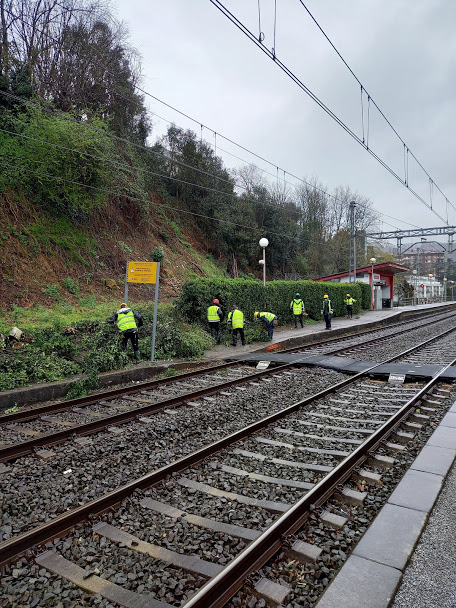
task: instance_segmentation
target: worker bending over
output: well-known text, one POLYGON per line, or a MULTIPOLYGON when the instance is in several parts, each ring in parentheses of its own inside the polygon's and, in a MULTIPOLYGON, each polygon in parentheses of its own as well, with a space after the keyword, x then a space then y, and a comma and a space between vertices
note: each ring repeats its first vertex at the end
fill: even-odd
POLYGON ((142 317, 140 314, 128 307, 126 303, 122 303, 119 310, 112 315, 107 321, 109 323, 116 323, 122 338, 122 349, 126 352, 128 340, 130 340, 134 351, 134 355, 137 362, 140 362, 140 356, 138 338, 138 328, 143 326, 144 322, 142 317))
POLYGON ((270 312, 261 312, 255 311, 254 314, 255 319, 261 320, 264 324, 268 332, 269 339, 272 340, 274 331, 274 327, 278 325, 277 316, 270 312))

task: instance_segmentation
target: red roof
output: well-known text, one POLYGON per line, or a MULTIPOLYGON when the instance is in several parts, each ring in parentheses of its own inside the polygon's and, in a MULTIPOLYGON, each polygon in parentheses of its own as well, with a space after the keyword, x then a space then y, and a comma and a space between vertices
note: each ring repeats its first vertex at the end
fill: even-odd
MULTIPOLYGON (((389 262, 384 262, 386 263, 374 264, 373 269, 378 274, 393 274, 410 271, 410 268, 395 263, 389 262)), ((332 279, 344 277, 349 275, 348 271, 313 279, 316 281, 329 281, 332 279)), ((362 267, 356 269, 356 274, 366 273, 370 273, 372 270, 372 265, 362 267)))

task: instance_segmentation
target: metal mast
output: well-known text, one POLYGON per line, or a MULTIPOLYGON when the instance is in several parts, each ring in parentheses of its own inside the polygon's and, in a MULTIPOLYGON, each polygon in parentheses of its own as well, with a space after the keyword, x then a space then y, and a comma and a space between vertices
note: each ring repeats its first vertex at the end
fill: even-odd
POLYGON ((349 205, 350 215, 350 237, 349 260, 349 283, 356 283, 356 238, 355 215, 355 208, 356 206, 355 201, 351 201, 349 205))

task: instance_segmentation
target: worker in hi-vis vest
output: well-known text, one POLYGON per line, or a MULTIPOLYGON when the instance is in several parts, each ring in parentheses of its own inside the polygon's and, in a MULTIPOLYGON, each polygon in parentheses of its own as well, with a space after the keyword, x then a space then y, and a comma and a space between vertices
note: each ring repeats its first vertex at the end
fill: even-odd
POLYGON ((353 305, 356 301, 355 299, 351 297, 349 293, 346 294, 346 299, 344 300, 345 306, 346 304, 347 316, 352 319, 353 313, 353 305))
POLYGON ((228 315, 228 325, 231 325, 232 331, 232 345, 235 346, 237 345, 237 334, 239 333, 241 340, 242 345, 245 346, 244 323, 244 317, 243 313, 239 310, 237 306, 233 305, 229 314, 228 315))
POLYGON ((329 299, 328 295, 325 294, 323 298, 323 307, 322 311, 321 311, 324 317, 326 325, 327 330, 331 329, 331 321, 333 313, 333 311, 330 299, 329 299))
POLYGON ((140 362, 140 356, 138 338, 138 328, 144 324, 143 318, 140 314, 128 307, 127 303, 122 303, 119 310, 112 315, 107 321, 109 323, 116 323, 122 338, 122 349, 126 351, 128 340, 130 340, 134 351, 134 355, 137 362, 140 362))
POLYGON ((277 316, 270 312, 261 312, 255 311, 254 314, 255 319, 261 320, 264 324, 268 332, 269 339, 272 340, 274 331, 274 327, 278 325, 277 316))
POLYGON ((223 312, 219 305, 219 299, 214 299, 211 306, 208 307, 207 312, 207 317, 210 329, 212 336, 215 340, 217 345, 221 344, 220 343, 221 335, 221 321, 223 318, 223 312))
POLYGON ((307 313, 305 312, 305 308, 303 300, 301 298, 299 293, 295 293, 295 298, 291 301, 290 305, 290 309, 294 316, 294 324, 295 330, 297 327, 298 319, 302 329, 303 327, 303 316, 307 316, 307 313))

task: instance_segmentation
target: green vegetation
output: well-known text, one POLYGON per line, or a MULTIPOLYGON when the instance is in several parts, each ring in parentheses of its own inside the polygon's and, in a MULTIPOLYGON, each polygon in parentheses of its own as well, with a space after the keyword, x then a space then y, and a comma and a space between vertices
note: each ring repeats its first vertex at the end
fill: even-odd
POLYGON ((62 284, 65 289, 71 293, 75 295, 79 295, 80 291, 80 287, 77 281, 76 281, 70 277, 66 277, 62 280, 62 284))
POLYGON ((80 380, 74 381, 70 386, 65 397, 66 400, 74 399, 76 398, 83 397, 90 394, 91 391, 99 386, 99 377, 95 370, 89 370, 86 377, 80 380))
POLYGON ((164 252, 163 247, 159 246, 154 248, 150 255, 153 261, 158 262, 162 262, 165 256, 164 252))
POLYGON ((317 320, 321 319, 321 312, 323 295, 327 293, 331 300, 335 316, 341 316, 345 314, 345 306, 344 302, 348 287, 351 294, 357 301, 354 306, 354 312, 359 313, 362 307, 370 309, 370 285, 359 283, 352 285, 323 282, 301 281, 274 281, 268 282, 265 289, 260 281, 241 279, 198 279, 184 284, 178 306, 184 317, 192 322, 206 323, 207 307, 214 297, 218 298, 223 309, 228 312, 230 306, 234 304, 241 308, 247 320, 252 320, 254 311, 269 311, 275 313, 278 317, 279 323, 285 324, 291 320, 289 305, 296 292, 300 292, 305 303, 306 311, 311 319, 317 320))
POLYGON ((47 285, 47 286, 44 290, 44 295, 45 295, 50 298, 55 302, 59 302, 61 299, 60 286, 55 284, 51 284, 53 285, 47 285))
MULTIPOLYGON (((56 306, 52 311, 42 308, 32 311, 24 309, 21 326, 25 336, 23 347, 12 348, 2 344, 0 351, 0 390, 7 390, 28 384, 61 380, 70 376, 85 373, 87 377, 72 384, 68 398, 82 396, 95 387, 99 373, 122 368, 134 362, 132 350, 122 351, 117 328, 106 323, 106 318, 113 313, 113 305, 104 303, 98 305, 91 311, 59 312, 56 306)), ((185 324, 173 306, 159 305, 155 354, 156 359, 169 360, 174 358, 193 359, 200 357, 213 344, 209 334, 201 328, 185 324)), ((153 313, 153 304, 137 305, 145 321, 144 327, 139 330, 141 359, 149 360, 151 352, 153 313)), ((7 317, 11 324, 3 317, 1 329, 6 334, 19 311, 15 310, 7 317)))

